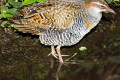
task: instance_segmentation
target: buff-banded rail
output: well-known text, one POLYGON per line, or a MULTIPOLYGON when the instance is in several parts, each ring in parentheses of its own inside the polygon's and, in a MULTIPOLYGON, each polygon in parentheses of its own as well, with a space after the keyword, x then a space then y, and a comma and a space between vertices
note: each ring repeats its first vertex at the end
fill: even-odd
POLYGON ((24 33, 30 33, 34 35, 39 35, 40 42, 45 45, 50 46, 51 46, 51 53, 48 55, 52 55, 56 58, 58 58, 60 63, 64 63, 60 50, 61 47, 66 46, 71 46, 76 44, 77 43, 98 24, 101 19, 102 15, 102 12, 109 12, 115 14, 115 13, 108 5, 104 0, 90 0, 86 2, 83 0, 46 0, 46 1, 41 3, 37 3, 32 5, 27 6, 21 9, 19 13, 12 18, 10 19, 15 23, 14 25, 18 30, 24 33), (56 50, 55 48, 56 46, 56 50))

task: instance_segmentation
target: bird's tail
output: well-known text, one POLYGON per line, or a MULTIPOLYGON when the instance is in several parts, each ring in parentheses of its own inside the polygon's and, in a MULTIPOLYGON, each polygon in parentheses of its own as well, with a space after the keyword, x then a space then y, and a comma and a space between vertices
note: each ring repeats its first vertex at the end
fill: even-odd
POLYGON ((1 25, 3 23, 3 24, 2 26, 6 27, 12 23, 14 23, 14 20, 20 17, 20 16, 24 16, 23 15, 22 11, 20 12, 16 15, 15 15, 11 18, 5 23, 4 24, 3 22, 5 21, 1 20, 0 19, 0 23, 1 25))

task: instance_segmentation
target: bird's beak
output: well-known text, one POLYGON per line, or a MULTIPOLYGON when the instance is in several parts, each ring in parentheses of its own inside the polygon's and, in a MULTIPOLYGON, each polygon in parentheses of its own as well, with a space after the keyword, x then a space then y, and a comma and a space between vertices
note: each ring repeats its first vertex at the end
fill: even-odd
POLYGON ((107 8, 106 11, 112 13, 112 14, 116 14, 111 8, 107 8))

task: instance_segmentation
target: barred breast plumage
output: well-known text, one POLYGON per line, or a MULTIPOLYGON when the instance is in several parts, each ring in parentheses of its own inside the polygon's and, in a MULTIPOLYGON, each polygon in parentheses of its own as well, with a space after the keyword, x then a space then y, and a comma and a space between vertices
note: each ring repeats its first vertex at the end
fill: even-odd
POLYGON ((60 51, 60 47, 63 46, 69 46, 73 45, 77 43, 93 28, 98 24, 102 16, 101 12, 107 11, 113 13, 114 13, 114 11, 108 7, 107 3, 103 0, 89 0, 88 2, 84 2, 84 0, 48 0, 42 3, 36 3, 38 4, 28 6, 23 8, 20 13, 11 19, 15 24, 16 29, 23 32, 24 33, 29 33, 39 35, 39 38, 42 44, 49 45, 51 46, 51 50, 52 50, 50 54, 57 58, 58 56, 60 62, 63 63, 63 62, 60 51), (19 16, 23 16, 23 19, 19 19, 18 20, 19 16), (57 48, 55 52, 54 46, 57 46, 57 48), (57 52, 58 54, 58 55, 56 54, 57 52))
MULTIPOLYGON (((41 43, 47 45, 51 45, 58 46, 56 45, 66 46, 70 46, 75 44, 79 42, 84 36, 85 35, 91 30, 87 27, 88 23, 87 25, 85 18, 84 20, 84 17, 81 17, 81 16, 73 20, 74 24, 69 28, 64 31, 65 32, 60 32, 56 30, 51 29, 51 28, 43 32, 41 36, 40 34, 39 40, 40 38, 41 43)), ((93 24, 97 24, 99 21, 99 20, 93 17, 89 19, 92 19, 90 20, 93 24)))

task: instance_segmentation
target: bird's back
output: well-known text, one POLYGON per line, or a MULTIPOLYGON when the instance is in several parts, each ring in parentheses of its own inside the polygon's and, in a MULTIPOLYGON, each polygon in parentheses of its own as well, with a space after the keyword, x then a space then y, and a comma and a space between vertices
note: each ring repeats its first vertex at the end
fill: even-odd
MULTIPOLYGON (((89 14, 85 9, 84 5, 84 1, 82 0, 48 0, 48 1, 23 8, 21 11, 23 18, 24 19, 20 19, 14 20, 16 28, 20 31, 24 32, 25 33, 29 33, 33 34, 40 35, 40 39, 42 44, 49 45, 55 45, 68 46, 73 45, 80 41, 83 37, 86 34, 91 30, 87 27, 91 27, 92 26, 91 22, 94 22, 95 24, 96 18, 93 17, 89 15, 89 14)), ((97 25, 97 22, 96 23, 97 25)))

